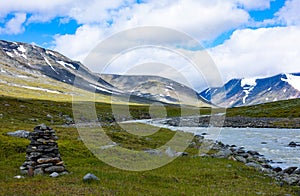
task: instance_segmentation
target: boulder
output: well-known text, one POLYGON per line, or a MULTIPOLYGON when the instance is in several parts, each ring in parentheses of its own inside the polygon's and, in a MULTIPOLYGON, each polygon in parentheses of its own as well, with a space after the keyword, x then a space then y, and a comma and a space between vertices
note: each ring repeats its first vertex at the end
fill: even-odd
POLYGON ((99 178, 93 174, 91 173, 86 174, 83 178, 83 181, 86 182, 95 181, 99 181, 99 178))
POLYGON ((258 164, 253 162, 249 162, 249 163, 244 164, 249 167, 252 167, 256 169, 260 169, 262 166, 258 164))
POLYGON ((18 130, 14 132, 8 132, 7 135, 15 137, 24 138, 28 138, 30 132, 25 130, 18 130))
POLYGON ((289 143, 288 146, 291 147, 296 147, 297 146, 296 142, 293 142, 293 141, 289 143))
POLYGON ((275 167, 274 169, 273 167, 273 171, 278 173, 279 172, 283 171, 281 170, 283 169, 279 167, 275 167))
POLYGON ((228 149, 224 149, 222 150, 221 150, 214 155, 213 156, 217 158, 227 158, 232 155, 232 151, 228 149))
POLYGON ((59 176, 60 175, 56 172, 51 173, 49 176, 55 178, 59 176))
POLYGON ((247 163, 247 161, 244 157, 240 156, 236 156, 235 159, 240 162, 247 163))
POLYGON ((297 185, 298 184, 300 180, 300 176, 296 175, 291 175, 289 176, 284 178, 283 181, 284 181, 289 185, 297 185))
POLYGON ((289 174, 289 175, 293 173, 297 168, 298 167, 289 167, 285 169, 281 172, 285 173, 289 174))

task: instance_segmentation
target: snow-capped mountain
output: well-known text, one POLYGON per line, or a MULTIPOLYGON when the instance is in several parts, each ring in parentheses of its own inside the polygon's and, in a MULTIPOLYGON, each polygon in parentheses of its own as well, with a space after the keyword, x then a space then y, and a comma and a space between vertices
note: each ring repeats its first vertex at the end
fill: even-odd
POLYGON ((262 78, 253 78, 233 79, 226 83, 223 87, 209 88, 199 93, 201 97, 217 105, 224 107, 230 107, 250 105, 258 104, 268 102, 291 99, 296 98, 300 98, 300 73, 293 73, 291 74, 280 74, 272 77, 262 78))

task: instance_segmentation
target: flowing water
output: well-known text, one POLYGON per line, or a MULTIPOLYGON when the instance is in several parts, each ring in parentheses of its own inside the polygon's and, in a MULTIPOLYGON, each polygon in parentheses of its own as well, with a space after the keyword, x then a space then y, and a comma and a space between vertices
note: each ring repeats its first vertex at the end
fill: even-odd
POLYGON ((254 150, 265 156, 265 158, 273 161, 272 166, 278 166, 284 168, 291 166, 296 166, 300 167, 300 146, 294 147, 289 147, 288 144, 292 141, 296 142, 300 142, 300 129, 287 129, 265 128, 222 128, 218 129, 214 128, 194 127, 176 127, 170 126, 163 124, 163 120, 140 120, 134 122, 139 122, 149 124, 160 127, 170 129, 174 131, 182 131, 194 133, 196 135, 203 135, 205 138, 220 141, 225 144, 234 145, 241 147, 245 147, 246 150, 254 150))

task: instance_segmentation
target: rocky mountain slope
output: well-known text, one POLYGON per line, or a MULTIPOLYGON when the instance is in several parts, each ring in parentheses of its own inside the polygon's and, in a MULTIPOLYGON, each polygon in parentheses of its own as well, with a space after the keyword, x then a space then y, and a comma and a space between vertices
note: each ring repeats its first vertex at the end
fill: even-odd
POLYGON ((291 74, 281 74, 270 77, 264 78, 255 78, 233 79, 227 82, 223 87, 209 88, 199 93, 200 96, 209 101, 213 99, 213 103, 220 106, 227 107, 232 107, 250 105, 289 99, 300 98, 300 73, 293 73, 291 74), (225 92, 226 96, 223 96, 225 92))
POLYGON ((125 92, 129 94, 141 97, 166 103, 182 103, 192 105, 206 106, 209 107, 208 102, 203 99, 198 95, 196 91, 184 85, 169 79, 161 77, 155 76, 126 75, 103 74, 99 76, 104 79, 104 80, 125 92))
POLYGON ((9 76, 13 76, 17 78, 25 78, 30 76, 39 78, 40 77, 47 77, 67 84, 74 85, 79 88, 91 91, 95 91, 102 93, 113 93, 116 89, 111 85, 100 78, 95 74, 91 72, 84 66, 79 62, 73 61, 57 52, 51 50, 47 50, 30 44, 4 41, 0 41, 0 59, 1 65, 0 72, 4 75, 9 76))
POLYGON ((118 100, 123 101, 129 96, 131 101, 141 103, 148 103, 156 101, 172 104, 178 104, 182 103, 191 105, 210 106, 202 100, 195 91, 181 84, 165 79, 158 77, 149 77, 144 76, 136 77, 104 76, 92 72, 80 62, 74 61, 57 52, 29 44, 16 42, 11 42, 0 40, 0 85, 1 87, 0 94, 3 95, 16 97, 54 99, 58 98, 64 100, 66 96, 76 95, 91 99, 92 93, 96 92, 100 101, 105 101, 110 102, 111 98, 110 96, 114 94, 114 101, 118 100), (178 96, 175 92, 180 92, 178 96))

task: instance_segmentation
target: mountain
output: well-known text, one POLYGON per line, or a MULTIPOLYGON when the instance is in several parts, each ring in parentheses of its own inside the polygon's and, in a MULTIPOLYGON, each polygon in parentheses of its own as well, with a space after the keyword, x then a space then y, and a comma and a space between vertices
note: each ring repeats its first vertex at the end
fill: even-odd
POLYGON ((42 48, 31 44, 16 42, 11 42, 0 40, 0 95, 29 98, 64 100, 68 98, 70 101, 74 96, 81 97, 85 100, 92 100, 96 91, 96 100, 108 102, 112 100, 110 95, 114 95, 114 101, 123 103, 128 102, 127 98, 130 97, 130 101, 138 103, 142 103, 161 102, 171 104, 180 104, 180 100, 184 99, 184 104, 204 106, 210 106, 199 98, 198 94, 193 90, 176 82, 158 77, 143 76, 135 77, 130 76, 126 77, 114 75, 106 75, 104 80, 101 75, 92 72, 80 62, 74 61, 63 55, 55 51, 42 48), (174 93, 174 90, 180 94, 181 99, 174 93), (197 101, 191 98, 192 96, 196 97, 197 101))
POLYGON ((289 74, 279 74, 271 77, 263 78, 253 78, 233 79, 227 82, 223 87, 219 87, 209 88, 199 93, 200 96, 209 101, 210 101, 213 96, 213 103, 219 106, 226 107, 231 107, 251 105, 282 100, 292 99, 296 98, 300 98, 300 73, 293 73, 289 74))
POLYGON ((38 47, 34 45, 24 43, 10 42, 0 40, 0 51, 1 73, 5 73, 8 75, 14 76, 20 78, 25 78, 29 75, 39 77, 47 77, 67 84, 74 85, 79 88, 95 92, 94 91, 102 93, 114 93, 114 87, 100 78, 95 74, 90 71, 84 66, 79 62, 74 61, 64 56, 57 52, 38 47), (76 82, 74 82, 76 77, 76 82))
POLYGON ((169 79, 157 76, 125 75, 106 74, 102 74, 99 76, 109 83, 113 85, 119 89, 129 94, 149 99, 166 103, 179 103, 183 102, 185 104, 193 105, 197 105, 203 107, 210 107, 209 103, 200 97, 196 91, 182 84, 169 79))

